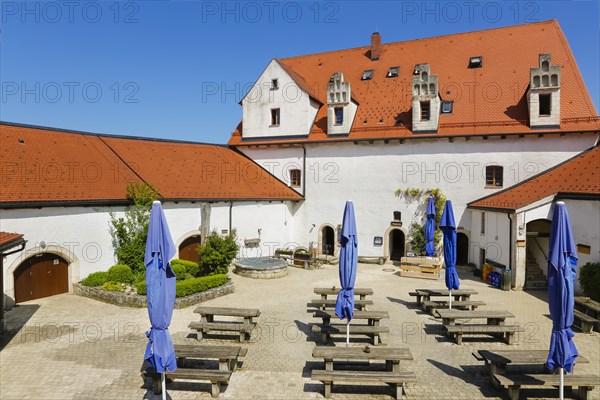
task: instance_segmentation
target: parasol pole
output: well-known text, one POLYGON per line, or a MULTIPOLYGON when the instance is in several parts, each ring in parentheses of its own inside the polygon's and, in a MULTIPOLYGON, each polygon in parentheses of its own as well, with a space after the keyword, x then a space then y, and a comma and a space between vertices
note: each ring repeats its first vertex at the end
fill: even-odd
POLYGON ((166 387, 165 376, 165 372, 161 373, 161 377, 162 393, 162 400, 166 400, 166 387))
POLYGON ((559 398, 560 400, 564 400, 564 369, 562 368, 560 368, 560 377, 559 394, 559 398))
POLYGON ((449 291, 449 309, 452 309, 452 297, 451 288, 449 291))

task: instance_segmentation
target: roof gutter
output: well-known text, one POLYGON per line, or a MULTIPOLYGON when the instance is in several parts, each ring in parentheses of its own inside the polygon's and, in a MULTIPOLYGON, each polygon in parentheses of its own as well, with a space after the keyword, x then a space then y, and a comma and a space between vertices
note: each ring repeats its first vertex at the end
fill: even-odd
POLYGON ((23 237, 21 237, 5 245, 1 246, 0 247, 0 256, 4 257, 15 253, 23 251, 27 242, 23 237), (15 249, 13 249, 17 246, 19 246, 19 248, 15 249), (11 250, 9 251, 4 251, 6 250, 11 250))

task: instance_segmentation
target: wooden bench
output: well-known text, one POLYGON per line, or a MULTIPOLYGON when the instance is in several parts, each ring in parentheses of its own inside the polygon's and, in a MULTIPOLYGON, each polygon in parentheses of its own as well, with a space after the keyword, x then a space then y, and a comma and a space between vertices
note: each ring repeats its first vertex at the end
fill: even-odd
POLYGON ((462 335, 479 334, 490 334, 494 335, 499 334, 503 334, 504 339, 507 344, 512 345, 514 342, 514 333, 524 331, 524 329, 517 325, 499 325, 477 324, 464 324, 460 325, 445 325, 444 327, 449 335, 454 335, 457 344, 462 345, 462 335))
MULTIPOLYGON (((508 388, 508 397, 512 400, 519 400, 519 390, 521 386, 559 386, 560 382, 560 378, 559 374, 513 374, 507 375, 495 374, 493 377, 499 385, 508 388)), ((576 375, 564 374, 564 383, 565 387, 578 387, 578 397, 582 399, 588 399, 588 392, 596 386, 600 385, 600 377, 596 375, 576 375)))
POLYGON ((196 345, 175 345, 174 348, 178 363, 178 367, 184 367, 185 360, 188 358, 193 359, 218 359, 219 363, 219 370, 232 371, 236 369, 238 361, 240 357, 245 357, 247 353, 248 349, 238 346, 218 346, 196 345))
POLYGON ((574 315, 575 325, 579 327, 584 333, 592 333, 594 327, 599 321, 595 318, 580 311, 575 308, 574 315))
POLYGON ((202 340, 203 334, 208 333, 212 330, 217 331, 223 331, 238 332, 240 342, 245 342, 246 335, 250 335, 252 331, 255 327, 257 323, 248 323, 225 321, 221 321, 217 322, 192 322, 187 326, 192 330, 196 330, 197 340, 202 340))
MULTIPOLYGON (((349 324, 349 334, 359 334, 366 335, 372 338, 374 345, 384 344, 381 338, 381 333, 389 333, 389 327, 385 326, 357 325, 349 324)), ((346 324, 322 325, 315 324, 311 328, 313 332, 321 334, 321 344, 329 340, 331 334, 346 334, 346 324)))
MULTIPOLYGON (((430 300, 428 301, 424 301, 421 303, 424 311, 429 312, 433 314, 434 310, 440 308, 448 308, 450 303, 446 300, 438 300, 434 301, 430 300)), ((452 307, 458 309, 462 309, 475 310, 477 307, 486 305, 486 303, 482 301, 452 301, 452 307)))
POLYGON ((194 309, 194 313, 197 313, 201 315, 201 320, 204 322, 214 322, 214 316, 239 317, 243 318, 245 323, 253 323, 253 318, 260 317, 260 310, 256 309, 236 308, 219 307, 205 306, 199 306, 194 309))
MULTIPOLYGON (((227 384, 233 372, 229 371, 201 369, 185 368, 177 368, 175 371, 166 373, 166 379, 172 380, 179 379, 206 381, 210 382, 212 386, 211 391, 212 398, 218 397, 220 393, 220 386, 222 383, 227 384)), ((146 375, 151 375, 153 380, 153 390, 156 395, 160 395, 162 393, 161 374, 153 371, 147 371, 146 375)))
POLYGON ((402 399, 403 388, 406 383, 413 382, 417 380, 416 374, 412 372, 398 372, 376 371, 349 371, 337 370, 331 371, 317 370, 313 370, 311 379, 322 382, 325 387, 324 393, 327 398, 331 397, 331 390, 334 382, 349 382, 354 383, 358 382, 377 383, 386 383, 396 386, 396 397, 398 400, 402 399))
MULTIPOLYGON (((334 286, 329 288, 315 288, 314 293, 321 296, 322 299, 327 299, 327 296, 331 295, 336 297, 341 289, 342 288, 334 286)), ((365 300, 367 296, 372 296, 374 291, 370 288, 354 288, 354 295, 359 297, 360 300, 365 300)))
MULTIPOLYGON (((316 305, 320 308, 324 310, 327 308, 335 307, 336 299, 312 299, 307 305, 316 305)), ((361 310, 367 310, 367 306, 373 305, 373 300, 365 300, 355 299, 354 302, 355 308, 361 310)))

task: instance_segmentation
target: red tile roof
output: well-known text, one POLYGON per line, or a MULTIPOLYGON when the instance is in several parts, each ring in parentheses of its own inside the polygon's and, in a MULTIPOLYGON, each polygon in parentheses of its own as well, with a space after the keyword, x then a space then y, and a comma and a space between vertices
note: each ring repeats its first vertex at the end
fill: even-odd
POLYGON ((294 138, 243 142, 241 124, 233 133, 229 141, 229 145, 246 145, 349 140, 496 134, 536 134, 541 131, 529 129, 526 95, 530 77, 530 68, 539 67, 539 53, 549 53, 552 57, 551 63, 561 65, 561 124, 559 129, 543 129, 544 132, 600 131, 600 121, 565 37, 557 20, 401 42, 383 44, 380 60, 373 63, 368 56, 371 47, 363 47, 282 59, 278 61, 289 71, 293 71, 302 78, 301 87, 308 85, 312 89, 309 93, 327 105, 326 88, 333 73, 343 71, 345 80, 351 83, 352 98, 360 104, 348 138, 328 137, 326 131, 327 106, 320 107, 315 124, 308 138, 294 138), (453 114, 441 114, 438 133, 413 135, 411 131, 412 72, 416 64, 430 64, 431 73, 438 76, 441 100, 454 100, 453 114), (483 68, 468 69, 469 57, 483 56, 483 68), (400 75, 396 78, 386 78, 388 68, 400 66, 400 75), (362 71, 373 68, 375 74, 371 80, 361 81, 362 71), (401 126, 396 126, 396 119, 401 120, 401 126))
POLYGON ((0 248, 4 248, 8 246, 10 246, 11 243, 16 242, 23 237, 23 234, 13 233, 11 233, 0 231, 0 248))
POLYGON ((572 196, 580 196, 585 195, 600 198, 600 147, 594 147, 550 169, 511 187, 491 195, 469 203, 468 207, 474 208, 493 209, 508 211, 513 211, 553 195, 572 196))
POLYGON ((46 128, 0 124, 0 163, 2 167, 0 189, 0 207, 26 203, 67 203, 79 202, 88 203, 127 202, 126 187, 131 182, 149 182, 156 188, 164 199, 215 200, 263 199, 268 200, 300 200, 301 196, 249 159, 236 151, 223 146, 117 137, 102 135, 68 132, 46 128))

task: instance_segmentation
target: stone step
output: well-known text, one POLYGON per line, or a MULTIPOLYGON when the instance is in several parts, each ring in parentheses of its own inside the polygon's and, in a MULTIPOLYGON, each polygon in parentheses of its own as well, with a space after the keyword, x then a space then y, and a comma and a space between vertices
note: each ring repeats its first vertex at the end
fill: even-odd
POLYGON ((545 280, 543 281, 534 280, 532 281, 528 281, 526 278, 525 287, 527 289, 545 289, 547 286, 547 284, 545 280))

